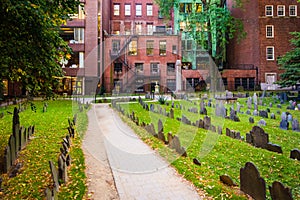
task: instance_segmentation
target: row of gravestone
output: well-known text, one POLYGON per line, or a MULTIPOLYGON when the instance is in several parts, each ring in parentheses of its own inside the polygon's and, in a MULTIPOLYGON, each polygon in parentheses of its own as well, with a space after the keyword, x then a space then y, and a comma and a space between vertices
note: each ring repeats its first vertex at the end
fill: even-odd
POLYGON ((15 165, 15 162, 17 158, 19 151, 21 151, 26 145, 27 144, 34 133, 34 126, 30 126, 27 128, 20 126, 19 116, 19 112, 17 108, 15 106, 14 110, 13 119, 13 124, 12 128, 13 132, 10 136, 9 139, 8 144, 5 148, 4 153, 4 157, 2 165, 2 170, 0 170, 4 173, 8 173, 15 165))
MULTIPOLYGON (((240 169, 240 190, 252 197, 253 199, 258 200, 265 200, 266 198, 266 185, 265 180, 261 177, 259 172, 255 165, 251 162, 247 162, 244 167, 240 169)), ((271 186, 269 186, 270 195, 272 200, 293 200, 291 189, 284 186, 281 182, 275 181, 274 181, 271 186)))
POLYGON ((71 157, 69 153, 72 143, 71 138, 74 138, 75 128, 74 130, 75 123, 72 123, 77 120, 75 120, 75 115, 72 120, 68 119, 69 125, 68 129, 69 133, 69 134, 64 137, 62 142, 62 146, 60 148, 60 153, 58 157, 58 165, 57 169, 56 167, 52 160, 49 161, 49 164, 52 178, 52 182, 51 186, 46 188, 45 191, 46 200, 57 200, 58 196, 57 192, 59 191, 60 184, 69 182, 68 181, 68 168, 71 164, 71 157))

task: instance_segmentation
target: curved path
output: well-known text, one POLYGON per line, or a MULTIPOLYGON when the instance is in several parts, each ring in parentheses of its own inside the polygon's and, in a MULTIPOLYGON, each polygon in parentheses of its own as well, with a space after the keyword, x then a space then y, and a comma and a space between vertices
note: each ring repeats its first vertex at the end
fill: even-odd
MULTIPOLYGON (((88 130, 83 143, 83 147, 88 156, 94 157, 95 161, 94 167, 101 166, 106 172, 106 181, 113 193, 113 186, 109 177, 111 172, 114 180, 118 196, 109 194, 106 199, 115 199, 119 198, 122 200, 144 199, 151 200, 171 199, 190 200, 201 199, 195 188, 187 181, 183 178, 164 160, 153 150, 144 143, 141 140, 127 125, 123 123, 117 114, 106 104, 100 104, 96 105, 92 105, 92 109, 88 112, 89 122, 88 130)), ((93 181, 98 181, 97 170, 93 169, 87 161, 87 171, 89 182, 89 191, 98 184, 93 181), (89 170, 94 171, 89 175, 89 170)), ((92 191, 94 199, 100 199, 97 193, 97 188, 92 191)), ((102 189, 98 188, 100 194, 102 189)))

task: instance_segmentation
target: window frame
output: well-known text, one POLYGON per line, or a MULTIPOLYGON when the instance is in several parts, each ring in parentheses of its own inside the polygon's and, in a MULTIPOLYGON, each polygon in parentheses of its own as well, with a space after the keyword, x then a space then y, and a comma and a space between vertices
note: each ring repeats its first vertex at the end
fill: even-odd
POLYGON ((124 15, 127 16, 131 16, 131 4, 125 4, 124 9, 124 13, 125 11, 124 15))
POLYGON ((297 5, 289 5, 289 16, 294 17, 298 16, 297 15, 297 5), (290 8, 294 7, 294 13, 296 14, 292 15, 291 12, 292 9, 290 8))
POLYGON ((266 5, 265 8, 265 16, 273 16, 274 8, 273 10, 273 5, 266 5), (268 8, 271 8, 271 10, 268 10, 268 8), (271 12, 271 14, 268 14, 268 12, 271 12))
POLYGON ((113 10, 114 16, 120 16, 120 3, 114 3, 113 6, 113 10))
POLYGON ((144 74, 144 63, 135 63, 135 69, 137 74, 140 75, 144 74), (141 69, 138 68, 142 67, 141 68, 141 69))
POLYGON ((146 43, 146 55, 149 56, 153 56, 154 54, 154 40, 147 40, 146 43))
POLYGON ((135 4, 135 16, 140 17, 142 16, 142 4, 135 4))
POLYGON ((157 62, 154 62, 150 63, 150 71, 152 75, 156 74, 155 75, 157 74, 158 76, 159 72, 159 63, 157 62))
POLYGON ((280 17, 284 17, 285 15, 285 5, 277 5, 277 16, 280 17), (283 11, 281 12, 283 12, 281 16, 279 13, 279 12, 283 11), (280 9, 281 7, 282 9, 283 10, 280 9))
POLYGON ((267 46, 266 49, 266 60, 269 61, 274 61, 275 59, 275 55, 274 46, 267 46), (271 52, 272 54, 271 56, 269 52, 270 49, 273 51, 271 52), (269 57, 270 56, 272 57, 269 57))
POLYGON ((167 54, 167 41, 165 40, 160 40, 159 43, 159 55, 162 56, 166 56, 167 54))
POLYGON ((138 54, 138 47, 137 40, 133 40, 129 43, 128 48, 128 55, 135 56, 138 54))
POLYGON ((266 25, 266 38, 274 38, 274 26, 272 25, 266 25), (271 28, 271 35, 268 35, 268 32, 269 34, 268 28, 271 28))
POLYGON ((149 16, 153 16, 153 4, 146 4, 146 15, 149 16), (150 8, 151 8, 151 9, 150 10, 150 8))

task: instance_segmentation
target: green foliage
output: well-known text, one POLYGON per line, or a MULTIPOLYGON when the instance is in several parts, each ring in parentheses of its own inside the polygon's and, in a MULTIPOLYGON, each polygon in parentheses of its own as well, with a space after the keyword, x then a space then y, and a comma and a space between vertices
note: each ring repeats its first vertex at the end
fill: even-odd
POLYGON ((36 0, 19 0, 17 1, 3 0, 0 6, 0 13, 2 18, 0 26, 0 47, 2 50, 0 53, 1 60, 0 67, 0 82, 4 78, 13 81, 20 82, 31 95, 36 95, 42 92, 48 96, 52 94, 53 86, 56 82, 53 76, 62 76, 62 70, 58 62, 65 53, 71 51, 67 44, 59 36, 59 28, 68 18, 68 14, 74 13, 78 8, 79 0, 58 0, 54 1, 36 0))
POLYGON ((290 51, 285 54, 285 55, 278 59, 278 64, 280 65, 281 69, 285 70, 280 76, 281 80, 276 83, 280 84, 283 87, 293 86, 297 83, 299 83, 300 77, 300 32, 292 32, 294 33, 290 33, 295 37, 291 40, 291 44, 295 47, 290 51))
MULTIPOLYGON (((87 121, 86 110, 79 112, 78 106, 74 107, 72 112, 72 101, 48 101, 48 107, 47 112, 43 112, 44 101, 33 102, 36 106, 36 112, 32 111, 29 104, 26 110, 20 113, 20 125, 27 127, 30 125, 35 125, 35 129, 34 138, 26 145, 25 149, 20 152, 18 162, 22 163, 22 167, 19 174, 13 178, 8 178, 7 174, 2 175, 3 181, 2 186, 3 190, 0 194, 0 199, 44 199, 44 189, 51 186, 53 182, 51 178, 50 170, 48 161, 52 160, 57 167, 57 160, 60 150, 62 140, 68 133, 68 118, 73 116, 74 113, 77 113, 76 137, 72 141, 72 146, 70 152, 72 163, 68 170, 68 175, 69 179, 68 184, 61 185, 59 195, 59 199, 82 199, 86 192, 86 183, 84 157, 81 148, 82 133, 86 130, 87 121)), ((5 110, 0 110, 1 112, 4 111, 4 118, 0 119, 0 156, 3 157, 3 151, 7 143, 12 127, 12 116, 5 111, 12 112, 13 108, 12 106, 5 110)))
POLYGON ((158 100, 158 102, 162 105, 166 103, 167 99, 168 98, 163 95, 159 95, 158 100))

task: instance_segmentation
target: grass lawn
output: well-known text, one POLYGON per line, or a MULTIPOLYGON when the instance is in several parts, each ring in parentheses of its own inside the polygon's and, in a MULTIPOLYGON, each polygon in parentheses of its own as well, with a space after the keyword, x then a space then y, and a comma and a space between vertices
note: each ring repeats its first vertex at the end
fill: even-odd
MULTIPOLYGON (((170 150, 159 140, 151 136, 143 129, 137 126, 130 120, 122 115, 122 117, 141 137, 147 143, 155 149, 164 157, 171 162, 174 167, 197 187, 203 189, 209 195, 216 199, 246 199, 239 191, 239 187, 229 187, 223 184, 219 180, 219 176, 225 174, 229 175, 239 186, 239 178, 240 168, 244 167, 246 162, 253 162, 259 170, 261 176, 265 179, 267 186, 267 198, 270 199, 268 187, 275 181, 280 181, 287 187, 291 188, 294 199, 300 199, 300 161, 289 159, 290 150, 296 148, 300 149, 300 133, 295 131, 279 129, 280 115, 277 114, 277 110, 285 111, 287 105, 283 105, 283 109, 278 109, 275 105, 269 109, 276 114, 276 119, 265 119, 267 126, 262 128, 269 134, 269 139, 271 143, 281 145, 284 154, 280 154, 259 148, 254 147, 244 141, 233 139, 225 135, 225 131, 226 127, 240 132, 244 137, 262 117, 254 116, 255 124, 248 123, 249 116, 245 114, 237 114, 242 122, 236 122, 218 117, 212 117, 212 125, 219 125, 223 127, 223 134, 219 135, 206 130, 183 124, 176 120, 176 117, 181 117, 184 113, 193 123, 201 117, 203 120, 204 115, 196 114, 184 110, 176 109, 176 104, 182 104, 185 108, 196 107, 199 109, 199 101, 194 106, 194 102, 180 101, 175 101, 175 120, 155 113, 145 111, 139 103, 121 104, 126 113, 131 114, 133 110, 141 122, 153 123, 157 131, 157 123, 160 118, 163 122, 165 135, 170 131, 174 134, 178 135, 183 146, 187 148, 188 158, 180 157, 175 158, 174 153, 170 150), (201 162, 201 166, 193 165, 193 158, 198 158, 201 162)), ((241 111, 246 112, 247 108, 246 99, 239 99, 239 103, 244 106, 241 111)), ((300 111, 289 111, 295 118, 300 119, 300 111)), ((213 115, 214 109, 207 107, 209 117, 213 115)), ((169 106, 161 105, 168 112, 170 108, 171 102, 169 106)), ((259 106, 260 110, 265 110, 267 106, 259 106)), ((265 102, 268 106, 271 99, 265 99, 265 102)), ((230 105, 226 105, 229 111, 230 105)))
MULTIPOLYGON (((44 191, 46 187, 51 187, 52 182, 48 160, 52 160, 57 168, 57 162, 62 142, 62 138, 68 134, 68 118, 72 118, 75 113, 78 113, 77 121, 78 121, 77 131, 75 137, 72 141, 72 146, 70 152, 72 163, 68 170, 69 183, 61 185, 59 194, 59 199, 82 199, 86 192, 86 187, 84 157, 81 148, 82 133, 86 130, 87 121, 86 110, 79 112, 78 105, 72 105, 72 101, 47 101, 48 105, 47 112, 43 112, 44 101, 33 102, 37 108, 36 112, 32 111, 29 103, 26 110, 20 113, 20 125, 27 127, 30 125, 35 125, 35 130, 34 137, 20 153, 17 162, 22 163, 22 167, 18 175, 13 178, 9 178, 7 174, 2 174, 3 182, 2 186, 3 190, 1 194, 0 199, 44 199, 44 191)), ((7 144, 9 136, 12 132, 12 115, 6 113, 7 111, 12 112, 14 107, 8 107, 7 109, 1 108, 0 112, 5 112, 4 118, 0 119, 0 149, 1 147, 0 156, 3 157, 4 149, 7 144)))

